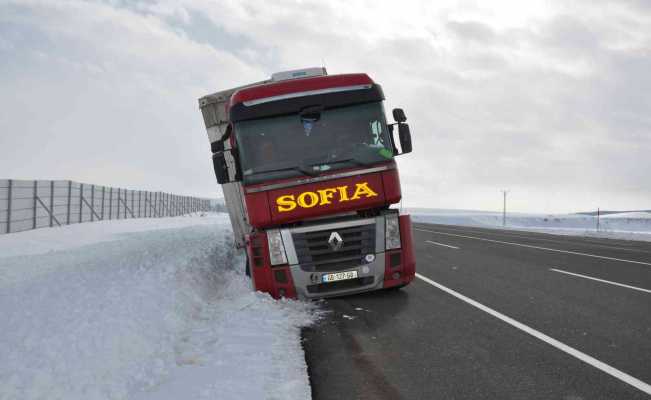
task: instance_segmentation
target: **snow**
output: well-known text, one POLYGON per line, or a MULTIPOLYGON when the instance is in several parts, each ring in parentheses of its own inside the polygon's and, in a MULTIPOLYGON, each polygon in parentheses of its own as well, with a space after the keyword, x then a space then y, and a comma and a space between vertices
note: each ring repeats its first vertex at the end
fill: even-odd
POLYGON ((109 221, 43 229, 0 236, 0 399, 85 399, 305 399, 311 396, 304 355, 300 342, 300 328, 313 322, 319 315, 313 304, 289 300, 275 301, 268 296, 251 290, 249 281, 242 273, 243 258, 233 249, 229 222, 225 213, 172 218, 109 221))
MULTIPOLYGON (((651 213, 645 212, 627 212, 604 215, 600 216, 599 229, 597 231, 597 216, 574 214, 545 214, 523 213, 507 213, 507 229, 519 230, 555 234, 632 240, 651 241, 651 213)), ((417 222, 493 228, 502 229, 502 213, 467 210, 423 209, 410 209, 413 221, 417 222)))
POLYGON ((619 219, 623 218, 626 219, 651 219, 651 212, 639 211, 635 211, 633 212, 627 212, 617 213, 602 215, 601 218, 612 219, 610 218, 619 219))

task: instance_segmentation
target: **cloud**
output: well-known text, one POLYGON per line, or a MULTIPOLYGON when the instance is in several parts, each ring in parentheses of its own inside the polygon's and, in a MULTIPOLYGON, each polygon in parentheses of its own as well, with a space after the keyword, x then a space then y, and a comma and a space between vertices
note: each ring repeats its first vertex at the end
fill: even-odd
POLYGON ((4 89, 0 102, 8 117, 0 118, 0 146, 17 150, 0 161, 0 169, 13 176, 43 176, 44 171, 62 177, 176 191, 215 192, 207 143, 195 99, 210 92, 262 79, 276 71, 325 64, 331 73, 366 72, 384 86, 388 109, 399 105, 406 110, 414 137, 415 153, 399 158, 406 206, 500 208, 500 188, 510 187, 515 208, 525 211, 566 211, 590 208, 649 208, 651 182, 643 175, 650 170, 651 130, 651 76, 651 11, 646 2, 528 2, 520 7, 510 2, 410 2, 399 5, 367 1, 335 3, 310 0, 273 2, 186 0, 179 1, 45 2, 5 3, 0 9, 0 81, 4 89))

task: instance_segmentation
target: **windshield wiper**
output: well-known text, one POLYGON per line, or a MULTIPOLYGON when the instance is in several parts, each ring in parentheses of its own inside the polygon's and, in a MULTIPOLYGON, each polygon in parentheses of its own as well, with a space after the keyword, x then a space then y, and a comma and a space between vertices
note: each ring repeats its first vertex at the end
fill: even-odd
POLYGON ((297 165, 299 166, 295 166, 273 169, 267 170, 265 169, 257 171, 256 170, 252 171, 252 174, 266 173, 275 172, 289 171, 294 170, 300 172, 305 175, 314 177, 318 175, 319 172, 310 169, 301 165, 297 165))
POLYGON ((340 163, 351 162, 357 165, 362 166, 370 165, 372 163, 365 162, 360 160, 356 158, 348 158, 346 159, 341 159, 330 161, 316 162, 318 163, 311 164, 312 166, 323 165, 327 165, 336 164, 340 163))

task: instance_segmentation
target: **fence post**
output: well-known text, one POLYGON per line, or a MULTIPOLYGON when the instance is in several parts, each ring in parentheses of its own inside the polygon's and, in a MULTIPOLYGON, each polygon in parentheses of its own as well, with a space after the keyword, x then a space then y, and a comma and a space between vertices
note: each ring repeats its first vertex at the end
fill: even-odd
POLYGON ((36 229, 37 208, 37 182, 35 179, 33 186, 33 229, 36 229))
POLYGON ((9 178, 8 183, 8 189, 7 210, 7 220, 6 233, 11 233, 11 210, 12 196, 12 192, 13 180, 9 178))
POLYGON ((135 193, 132 189, 131 194, 131 204, 132 218, 135 218, 134 205, 135 201, 134 196, 135 198, 135 193))
POLYGON ((80 182, 79 206, 79 223, 82 223, 83 221, 83 192, 84 184, 80 182))
POLYGON ((142 217, 141 216, 141 192, 142 191, 138 190, 138 218, 142 217))
POLYGON ((68 183, 67 202, 67 209, 66 224, 69 225, 70 223, 71 202, 71 191, 72 181, 69 180, 68 183))
POLYGON ((124 219, 127 219, 127 200, 128 194, 127 189, 124 189, 124 200, 123 198, 124 204, 124 219))
POLYGON ((120 199, 121 199, 120 195, 121 189, 119 188, 117 188, 117 206, 116 215, 116 219, 120 219, 120 199))
POLYGON ((113 219, 112 218, 112 187, 109 187, 109 220, 113 219))
POLYGON ((94 208, 95 186, 96 185, 92 184, 91 189, 91 204, 90 202, 91 214, 90 212, 91 222, 95 221, 94 220, 94 215, 95 211, 94 208))
POLYGON ((49 227, 53 227, 54 206, 53 201, 54 203, 54 181, 50 180, 50 212, 49 227))
POLYGON ((101 214, 101 219, 104 220, 105 199, 105 186, 102 186, 102 192, 101 209, 102 207, 101 214))

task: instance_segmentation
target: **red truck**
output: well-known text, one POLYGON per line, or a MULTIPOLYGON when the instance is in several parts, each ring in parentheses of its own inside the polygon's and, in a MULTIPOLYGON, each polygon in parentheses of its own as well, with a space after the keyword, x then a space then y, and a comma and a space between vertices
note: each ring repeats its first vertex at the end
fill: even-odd
POLYGON ((387 124, 383 106, 384 95, 381 86, 364 73, 328 75, 324 67, 274 73, 271 79, 215 93, 201 98, 199 102, 211 146, 213 164, 218 183, 222 185, 225 203, 232 224, 236 246, 245 249, 247 257, 246 273, 252 278, 253 289, 271 294, 275 298, 316 298, 338 296, 386 288, 400 288, 410 283, 416 274, 410 217, 389 206, 401 201, 401 189, 395 156, 411 152, 412 148, 409 127, 402 109, 393 109, 395 123, 387 124))

